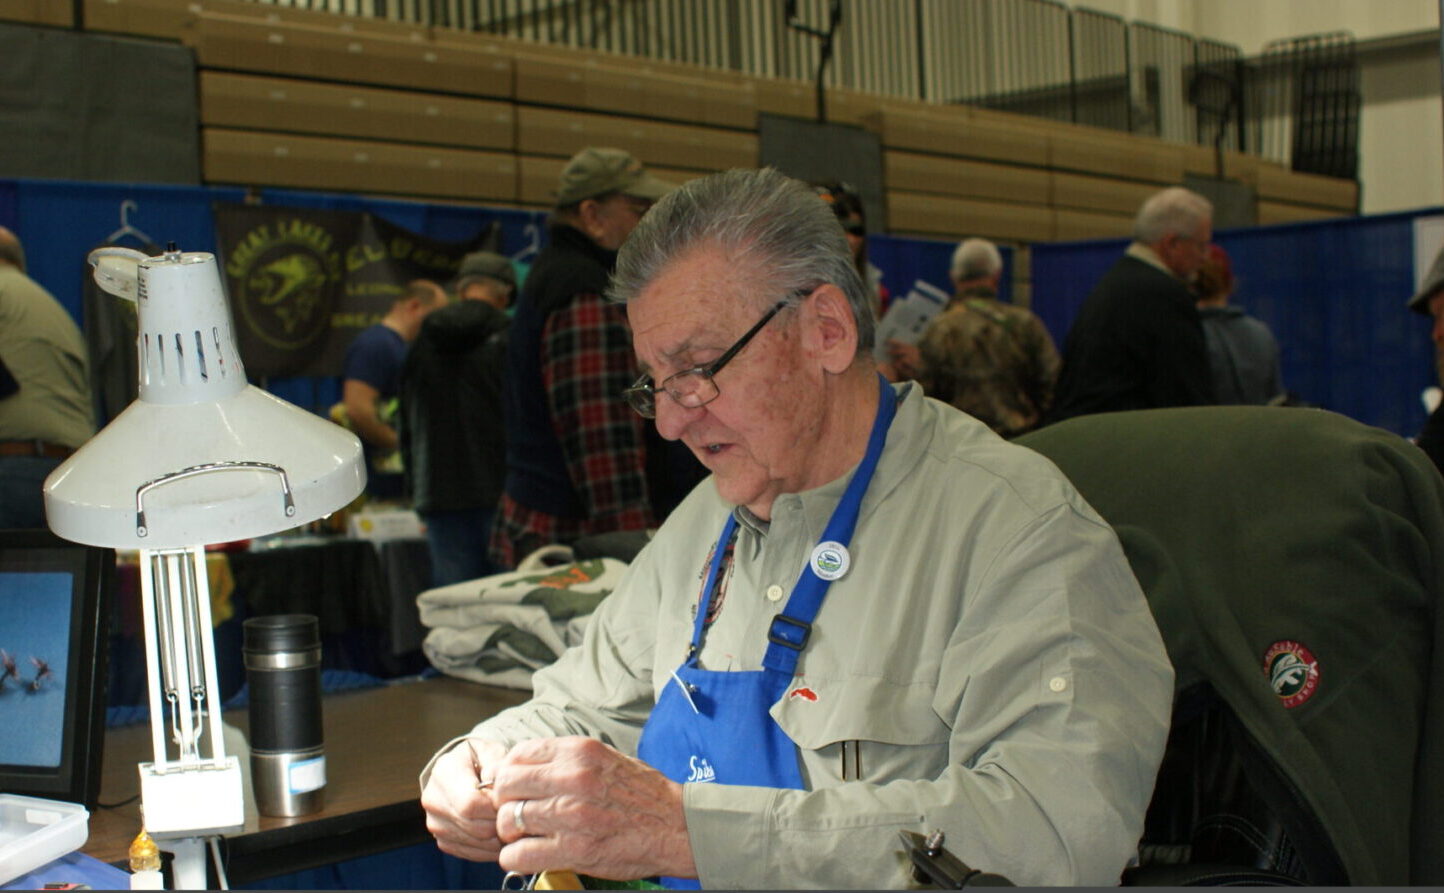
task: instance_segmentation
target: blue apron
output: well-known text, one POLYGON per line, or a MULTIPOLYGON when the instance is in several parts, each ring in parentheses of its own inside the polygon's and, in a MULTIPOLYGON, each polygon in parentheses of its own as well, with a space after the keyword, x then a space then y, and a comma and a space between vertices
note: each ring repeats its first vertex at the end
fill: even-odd
MULTIPOLYGON (((698 665, 708 610, 737 521, 730 513, 713 555, 702 592, 708 603, 699 603, 689 654, 662 692, 643 729, 637 756, 678 784, 702 782, 793 789, 803 787, 796 746, 770 715, 768 709, 782 698, 794 677, 795 667, 831 581, 819 575, 818 567, 833 580, 839 550, 844 561, 863 498, 877 465, 896 406, 896 396, 886 381, 879 375, 880 398, 867 449, 826 528, 818 552, 802 571, 783 612, 774 616, 762 670, 742 672, 704 671, 698 665)), ((698 889, 697 880, 663 877, 663 884, 674 889, 698 889)))

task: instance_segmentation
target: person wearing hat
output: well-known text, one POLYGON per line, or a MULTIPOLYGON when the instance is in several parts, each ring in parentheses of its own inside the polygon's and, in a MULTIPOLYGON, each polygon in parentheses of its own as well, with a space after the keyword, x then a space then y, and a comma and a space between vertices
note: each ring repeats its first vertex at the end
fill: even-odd
POLYGON ((516 277, 513 265, 510 259, 490 251, 476 251, 465 256, 459 266, 457 276, 452 285, 453 294, 460 301, 480 300, 499 310, 505 310, 509 307, 516 288, 516 277))
POLYGON ((487 557, 487 546, 506 468, 501 396, 509 319, 505 311, 516 283, 510 259, 490 251, 477 251, 463 258, 453 287, 458 300, 428 315, 405 358, 399 382, 399 440, 408 495, 425 525, 434 587, 490 575, 496 570, 487 557))
MULTIPOLYGON (((1440 382, 1444 385, 1444 248, 1441 248, 1418 292, 1411 297, 1407 305, 1409 309, 1433 318, 1432 337, 1436 350, 1436 368, 1440 382)), ((1432 412, 1416 442, 1430 457, 1436 466, 1444 473, 1444 400, 1432 412)))
POLYGON ((562 170, 550 223, 548 245, 537 256, 517 302, 509 339, 504 407, 507 434, 507 477, 492 536, 491 557, 496 564, 508 569, 537 548, 554 543, 569 544, 582 535, 652 528, 703 474, 694 457, 672 444, 671 449, 630 410, 620 393, 639 377, 625 310, 603 298, 617 252, 649 207, 673 187, 649 173, 635 157, 621 149, 592 147, 579 151, 562 170))

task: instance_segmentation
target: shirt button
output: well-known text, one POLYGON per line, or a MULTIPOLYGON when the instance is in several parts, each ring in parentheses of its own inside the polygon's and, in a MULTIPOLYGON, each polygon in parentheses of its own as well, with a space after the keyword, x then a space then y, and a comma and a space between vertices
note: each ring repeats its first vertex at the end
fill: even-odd
POLYGON ((784 590, 780 585, 774 584, 768 587, 765 594, 767 599, 772 602, 780 601, 784 595, 784 590))
POLYGON ((1061 692, 1065 690, 1067 686, 1066 678, 1059 676, 1051 678, 1048 684, 1051 691, 1056 692, 1061 692))

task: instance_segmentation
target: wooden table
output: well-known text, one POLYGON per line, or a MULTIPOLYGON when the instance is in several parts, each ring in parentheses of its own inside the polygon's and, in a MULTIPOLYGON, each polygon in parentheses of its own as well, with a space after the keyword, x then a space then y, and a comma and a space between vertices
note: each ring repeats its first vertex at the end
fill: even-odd
MULTIPOLYGON (((327 784, 324 810, 295 819, 257 816, 248 796, 245 830, 225 837, 223 850, 231 883, 241 884, 430 840, 419 802, 418 773, 439 746, 486 717, 526 700, 530 692, 491 687, 445 677, 327 695, 323 701, 324 740, 327 760, 327 784)), ((100 803, 117 803, 139 793, 138 763, 152 760, 149 724, 108 730, 105 738, 100 803)), ((130 841, 140 829, 138 798, 122 807, 92 810, 85 853, 106 862, 124 865, 130 841)), ((244 731, 248 725, 245 711, 227 712, 226 721, 244 731)))

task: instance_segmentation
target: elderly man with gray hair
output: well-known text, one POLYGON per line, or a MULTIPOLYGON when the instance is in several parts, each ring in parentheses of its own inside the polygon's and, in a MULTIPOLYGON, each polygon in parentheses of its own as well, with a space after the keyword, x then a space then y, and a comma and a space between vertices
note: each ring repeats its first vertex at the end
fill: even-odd
POLYGON ((996 437, 983 424, 905 383, 891 386, 874 371, 870 301, 834 214, 804 185, 773 170, 735 171, 692 181, 658 202, 620 251, 610 294, 626 304, 641 372, 626 399, 667 438, 683 442, 712 473, 672 514, 594 615, 581 644, 535 675, 533 700, 486 720, 445 747, 422 775, 428 826, 445 852, 526 873, 561 867, 612 880, 661 876, 668 886, 729 888, 902 888, 914 884, 898 832, 944 830, 950 851, 970 864, 1026 884, 1112 884, 1135 854, 1168 726, 1173 676, 1157 630, 1115 534, 1046 458, 996 437))
POLYGON ((1054 406, 1048 421, 1101 412, 1215 403, 1215 398, 1204 332, 1189 284, 1206 258, 1212 237, 1212 206, 1205 198, 1180 186, 1158 192, 1145 201, 1135 218, 1133 243, 1095 286, 1079 310, 1066 339, 1054 406))
POLYGON ((889 344, 890 356, 898 373, 916 378, 928 396, 947 402, 979 419, 1004 437, 1015 437, 1036 428, 1051 403, 1059 365, 1057 349, 1043 322, 1027 308, 1001 302, 996 294, 1004 263, 997 247, 986 239, 972 238, 959 243, 952 256, 950 277, 954 285, 954 299, 929 325, 916 346, 894 341, 889 344))

